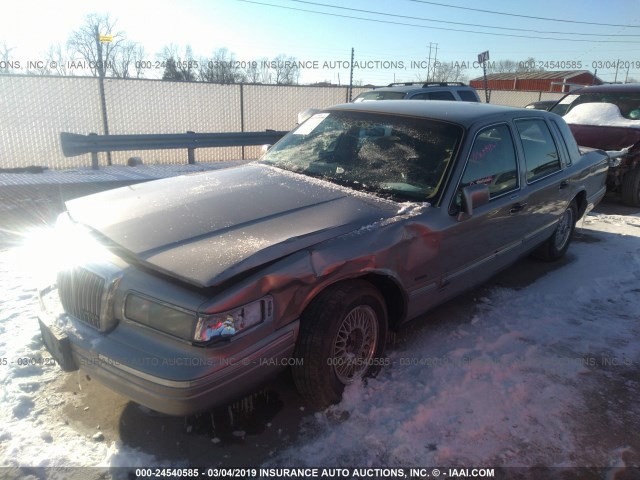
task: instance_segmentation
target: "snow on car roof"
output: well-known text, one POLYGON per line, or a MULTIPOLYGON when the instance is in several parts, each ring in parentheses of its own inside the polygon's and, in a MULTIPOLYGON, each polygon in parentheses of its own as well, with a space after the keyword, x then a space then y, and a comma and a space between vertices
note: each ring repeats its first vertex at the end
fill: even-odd
POLYGON ((563 117, 567 124, 581 125, 608 126, 631 128, 636 128, 640 129, 640 120, 635 120, 624 118, 621 114, 619 107, 610 103, 597 102, 599 103, 586 103, 575 106, 563 117))

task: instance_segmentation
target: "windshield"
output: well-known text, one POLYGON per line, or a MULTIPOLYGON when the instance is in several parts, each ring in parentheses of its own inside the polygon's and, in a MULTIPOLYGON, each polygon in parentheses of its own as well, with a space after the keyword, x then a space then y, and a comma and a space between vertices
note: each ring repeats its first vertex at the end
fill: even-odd
POLYGON ((462 136, 462 127, 455 125, 426 119, 359 112, 348 112, 342 111, 316 114, 285 137, 266 153, 260 162, 295 172, 321 178, 334 183, 404 201, 432 201, 439 193, 444 178, 462 136))
POLYGON ((640 120, 640 92, 636 92, 621 93, 617 92, 607 93, 598 93, 597 92, 580 94, 568 95, 561 100, 557 105, 551 109, 552 112, 563 116, 578 105, 586 103, 610 103, 616 105, 619 109, 622 116, 627 119, 636 120, 640 120))

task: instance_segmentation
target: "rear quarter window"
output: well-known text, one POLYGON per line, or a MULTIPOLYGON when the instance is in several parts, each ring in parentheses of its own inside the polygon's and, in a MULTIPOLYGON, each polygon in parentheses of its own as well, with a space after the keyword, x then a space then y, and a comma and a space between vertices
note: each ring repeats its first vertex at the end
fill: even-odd
POLYGON ((457 92, 460 97, 462 101, 471 102, 478 102, 479 100, 477 96, 474 92, 467 90, 458 90, 457 92))

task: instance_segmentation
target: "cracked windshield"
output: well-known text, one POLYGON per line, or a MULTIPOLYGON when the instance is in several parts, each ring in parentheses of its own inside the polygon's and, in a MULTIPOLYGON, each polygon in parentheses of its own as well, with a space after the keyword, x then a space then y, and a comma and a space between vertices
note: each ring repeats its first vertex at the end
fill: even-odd
POLYGON ((323 179, 338 184, 399 200, 433 200, 438 194, 462 134, 462 129, 455 125, 416 118, 366 114, 361 112, 332 112, 315 114, 265 154, 261 161, 283 169, 323 179))

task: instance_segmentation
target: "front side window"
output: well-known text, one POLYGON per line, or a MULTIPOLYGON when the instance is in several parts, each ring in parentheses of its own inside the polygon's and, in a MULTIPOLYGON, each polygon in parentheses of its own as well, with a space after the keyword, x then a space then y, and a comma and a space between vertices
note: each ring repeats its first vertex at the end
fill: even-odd
POLYGON ((261 162, 269 165, 310 176, 321 178, 327 181, 403 201, 409 200, 428 201, 432 202, 437 199, 443 188, 444 179, 461 140, 463 129, 458 125, 421 118, 353 111, 335 111, 317 114, 288 134, 264 155, 261 162))
POLYGON ((560 170, 561 166, 558 151, 549 129, 545 122, 541 119, 528 119, 515 121, 522 144, 525 156, 525 160, 527 167, 527 182, 532 182, 547 176, 560 170))
POLYGON ((491 199, 510 191, 517 189, 519 185, 518 178, 517 160, 512 137, 508 125, 502 124, 483 129, 475 138, 462 179, 460 189, 470 185, 483 184, 488 186, 491 199))

